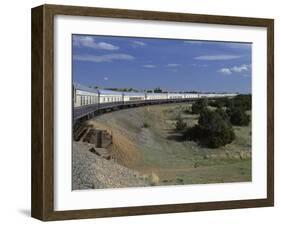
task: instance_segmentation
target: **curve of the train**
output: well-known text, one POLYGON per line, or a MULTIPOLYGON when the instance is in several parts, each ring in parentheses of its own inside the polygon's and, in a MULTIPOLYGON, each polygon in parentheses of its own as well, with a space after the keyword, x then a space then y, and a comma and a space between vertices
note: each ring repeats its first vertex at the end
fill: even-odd
POLYGON ((232 97, 238 95, 234 93, 179 93, 175 92, 159 93, 126 92, 120 92, 108 90, 99 90, 92 88, 86 87, 79 84, 73 84, 73 118, 74 122, 83 121, 94 117, 97 115, 110 110, 117 110, 134 107, 157 104, 163 104, 185 102, 192 102, 198 99, 202 98, 217 99, 215 98, 232 97))

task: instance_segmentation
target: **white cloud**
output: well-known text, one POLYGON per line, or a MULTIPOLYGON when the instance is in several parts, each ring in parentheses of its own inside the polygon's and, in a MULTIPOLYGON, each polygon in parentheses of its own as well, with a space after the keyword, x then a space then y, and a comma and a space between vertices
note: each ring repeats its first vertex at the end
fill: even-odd
POLYGON ((115 60, 131 60, 136 59, 132 56, 127 54, 123 54, 122 53, 118 54, 113 54, 95 55, 74 55, 74 60, 81 61, 86 61, 98 63, 105 62, 111 62, 115 60))
POLYGON ((232 71, 228 68, 222 68, 217 71, 223 74, 228 75, 232 74, 232 71))
POLYGON ((181 64, 171 63, 170 63, 166 65, 168 66, 166 67, 177 67, 181 66, 181 64))
POLYGON ((150 64, 145 64, 147 65, 143 65, 143 67, 148 68, 155 68, 157 66, 150 64))
POLYGON ((230 75, 228 74, 237 73, 248 72, 250 70, 251 66, 252 65, 243 64, 239 66, 235 66, 227 68, 222 68, 217 71, 220 72, 220 73, 230 75))
POLYGON ((109 43, 103 42, 96 42, 94 38, 90 36, 73 36, 73 45, 79 47, 87 47, 96 49, 109 50, 117 50, 120 48, 117 46, 113 45, 109 43))
POLYGON ((104 80, 107 81, 108 79, 108 77, 104 77, 104 80))
POLYGON ((132 41, 133 45, 136 46, 146 46, 147 44, 143 42, 139 41, 132 41))
POLYGON ((235 66, 230 69, 234 72, 235 72, 239 73, 243 71, 248 71, 249 70, 249 66, 245 64, 244 64, 240 66, 235 66))
POLYGON ((240 58, 240 56, 236 55, 204 55, 202 56, 193 57, 195 58, 193 59, 200 60, 214 61, 217 60, 228 60, 240 58))

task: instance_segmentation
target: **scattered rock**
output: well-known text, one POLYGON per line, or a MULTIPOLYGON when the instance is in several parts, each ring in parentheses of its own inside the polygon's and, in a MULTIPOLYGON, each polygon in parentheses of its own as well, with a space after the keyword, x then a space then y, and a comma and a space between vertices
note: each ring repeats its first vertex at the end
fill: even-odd
POLYGON ((150 186, 147 180, 142 179, 138 172, 132 170, 118 164, 113 160, 107 160, 95 153, 90 151, 88 145, 74 141, 73 146, 73 158, 72 169, 72 189, 76 190, 79 189, 97 189, 112 188, 133 187, 137 187, 150 186))

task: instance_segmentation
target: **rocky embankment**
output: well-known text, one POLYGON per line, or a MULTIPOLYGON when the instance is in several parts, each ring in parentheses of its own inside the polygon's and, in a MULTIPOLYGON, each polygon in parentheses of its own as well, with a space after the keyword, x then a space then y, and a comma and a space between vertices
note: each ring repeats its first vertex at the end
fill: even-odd
POLYGON ((73 142, 73 153, 72 160, 73 158, 72 169, 72 187, 74 190, 81 189, 94 189, 111 188, 134 187, 138 187, 149 186, 148 181, 136 172, 132 170, 120 165, 112 159, 108 160, 90 151, 91 147, 89 144, 80 142, 73 142))

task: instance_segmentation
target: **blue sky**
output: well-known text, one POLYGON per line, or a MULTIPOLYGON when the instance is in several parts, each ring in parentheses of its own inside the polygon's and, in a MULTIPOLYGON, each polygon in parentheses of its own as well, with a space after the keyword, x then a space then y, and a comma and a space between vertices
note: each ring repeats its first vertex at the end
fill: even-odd
POLYGON ((81 84, 91 86, 98 86, 102 88, 119 88, 152 89, 159 87, 167 91, 189 91, 212 92, 230 92, 251 93, 252 55, 252 48, 250 43, 221 42, 207 41, 165 39, 153 38, 118 37, 110 36, 72 35, 73 59, 73 81, 81 84))

